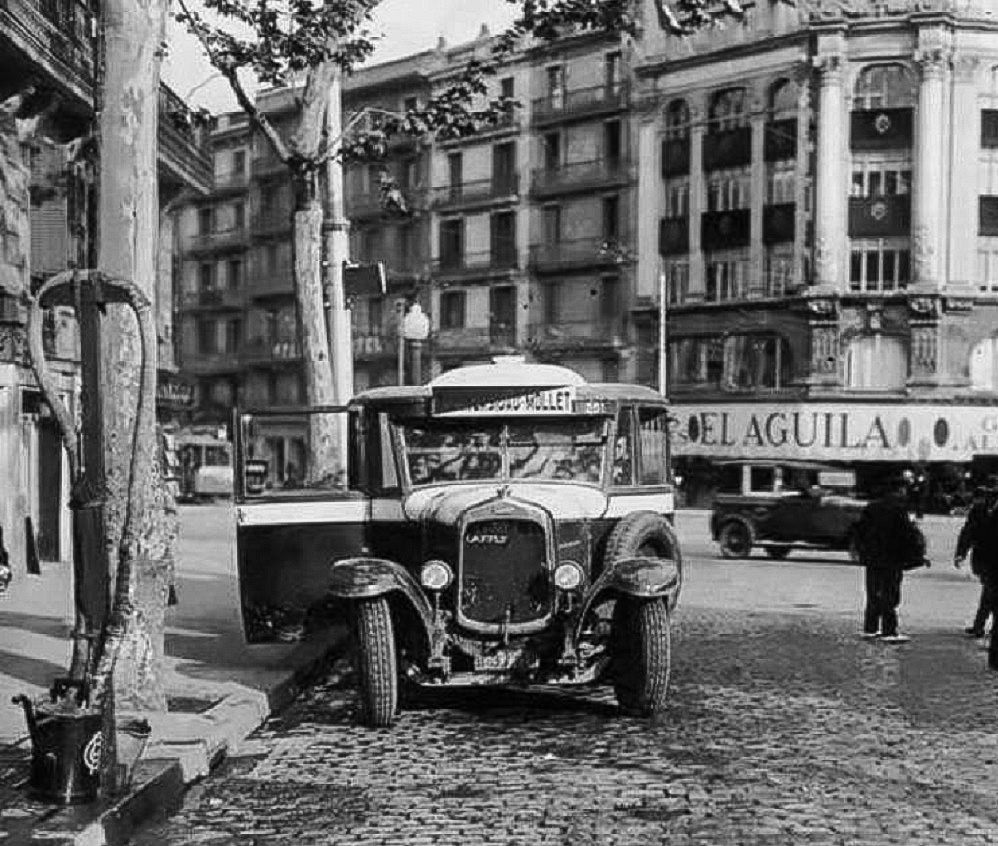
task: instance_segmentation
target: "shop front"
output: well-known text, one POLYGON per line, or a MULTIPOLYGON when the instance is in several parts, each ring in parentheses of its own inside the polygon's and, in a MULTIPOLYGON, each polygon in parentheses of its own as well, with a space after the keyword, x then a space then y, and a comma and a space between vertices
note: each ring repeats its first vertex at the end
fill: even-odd
POLYGON ((923 481, 921 493, 929 510, 948 511, 962 503, 975 483, 998 471, 998 406, 993 404, 884 402, 769 402, 738 402, 673 405, 672 448, 686 506, 709 505, 725 461, 750 459, 815 461, 851 469, 856 473, 858 494, 872 495, 888 477, 903 474, 923 481))

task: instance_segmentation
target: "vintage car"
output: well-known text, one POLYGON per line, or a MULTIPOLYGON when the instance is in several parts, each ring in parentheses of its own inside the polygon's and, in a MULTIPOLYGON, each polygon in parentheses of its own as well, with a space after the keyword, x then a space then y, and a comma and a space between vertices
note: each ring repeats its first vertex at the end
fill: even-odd
MULTIPOLYGON (((237 486, 237 540, 240 583, 247 636, 258 641, 275 635, 274 618, 297 608, 307 621, 317 608, 343 614, 352 627, 361 721, 373 726, 389 726, 396 715, 401 680, 418 685, 585 683, 611 677, 622 712, 650 716, 664 706, 670 669, 670 619, 680 592, 683 562, 672 524, 674 493, 669 465, 667 405, 653 389, 621 384, 588 384, 575 372, 559 366, 499 360, 449 371, 425 386, 376 388, 356 396, 348 406, 349 461, 347 490, 269 490, 257 484, 237 486)), ((244 456, 267 415, 238 412, 236 466, 260 474, 244 456)))
POLYGON ((726 482, 714 499, 710 521, 711 533, 725 558, 748 558, 754 547, 762 547, 771 558, 785 559, 792 549, 823 549, 847 551, 854 560, 853 530, 867 502, 854 497, 855 474, 851 471, 809 462, 736 461, 724 463, 722 477, 726 482))

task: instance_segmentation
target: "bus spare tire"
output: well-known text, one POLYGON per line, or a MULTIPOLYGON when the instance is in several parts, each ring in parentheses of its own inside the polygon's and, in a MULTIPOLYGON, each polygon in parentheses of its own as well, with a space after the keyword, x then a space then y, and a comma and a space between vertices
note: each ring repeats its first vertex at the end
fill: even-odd
POLYGON ((674 609, 682 584, 682 556, 675 532, 669 520, 657 512, 649 511, 637 511, 629 514, 620 520, 608 537, 605 555, 605 565, 609 568, 617 561, 628 558, 647 556, 669 559, 675 562, 679 576, 679 584, 673 595, 670 610, 674 609))
POLYGON ((355 602, 353 609, 353 631, 361 722, 372 727, 388 727, 393 723, 398 703, 398 676, 394 629, 388 600, 383 597, 355 602))

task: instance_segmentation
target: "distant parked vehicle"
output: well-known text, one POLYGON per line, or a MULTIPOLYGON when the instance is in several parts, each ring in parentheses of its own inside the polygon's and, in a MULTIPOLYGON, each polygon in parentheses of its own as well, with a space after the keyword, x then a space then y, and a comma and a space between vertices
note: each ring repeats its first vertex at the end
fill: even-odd
POLYGON ((180 461, 180 499, 188 501, 204 501, 220 497, 231 498, 233 487, 232 445, 227 441, 205 435, 182 435, 178 434, 175 438, 180 461))
POLYGON ((773 559, 785 559, 793 549, 820 549, 848 551, 854 559, 854 528, 867 502, 854 497, 855 475, 850 471, 810 462, 741 461, 729 463, 739 471, 728 475, 738 480, 735 490, 723 490, 715 496, 711 516, 711 533, 725 558, 748 558, 756 547, 762 548, 773 559))

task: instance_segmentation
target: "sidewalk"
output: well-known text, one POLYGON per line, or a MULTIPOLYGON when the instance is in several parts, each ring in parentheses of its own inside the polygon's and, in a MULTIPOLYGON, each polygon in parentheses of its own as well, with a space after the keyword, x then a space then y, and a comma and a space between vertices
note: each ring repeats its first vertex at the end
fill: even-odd
POLYGON ((31 752, 23 712, 10 699, 21 692, 33 698, 46 695, 53 678, 65 674, 69 656, 69 633, 72 625, 71 564, 44 564, 41 576, 20 576, 0 602, 0 842, 14 846, 36 842, 97 846, 123 844, 138 823, 179 803, 186 785, 203 776, 224 756, 238 751, 239 744, 273 712, 284 706, 342 639, 342 631, 330 631, 322 638, 301 643, 246 645, 240 629, 231 512, 227 505, 181 508, 182 531, 178 562, 179 605, 167 610, 166 677, 169 711, 164 714, 144 714, 153 730, 129 794, 115 803, 100 802, 64 809, 32 801, 25 791, 31 752))

